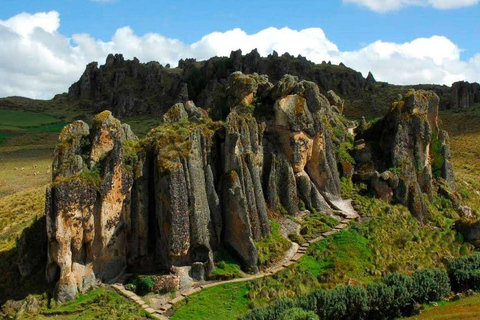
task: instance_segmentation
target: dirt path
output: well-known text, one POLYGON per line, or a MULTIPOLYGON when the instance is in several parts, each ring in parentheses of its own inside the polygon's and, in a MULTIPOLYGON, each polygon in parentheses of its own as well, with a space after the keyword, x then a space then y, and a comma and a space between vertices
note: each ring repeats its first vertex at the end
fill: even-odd
POLYGON ((283 270, 298 261, 301 257, 305 255, 309 246, 326 238, 342 230, 348 226, 348 223, 359 216, 350 212, 345 214, 346 218, 342 219, 336 227, 330 231, 321 234, 316 238, 311 240, 304 244, 300 245, 293 243, 292 248, 287 251, 283 259, 273 266, 257 274, 248 276, 247 277, 224 281, 211 281, 198 284, 188 289, 180 290, 175 298, 166 299, 159 309, 154 309, 150 306, 140 297, 133 292, 126 290, 123 284, 130 275, 125 275, 118 279, 117 283, 112 285, 118 292, 132 300, 139 305, 154 318, 164 320, 169 319, 168 312, 173 306, 187 297, 208 288, 220 285, 250 281, 261 278, 273 275, 283 270))

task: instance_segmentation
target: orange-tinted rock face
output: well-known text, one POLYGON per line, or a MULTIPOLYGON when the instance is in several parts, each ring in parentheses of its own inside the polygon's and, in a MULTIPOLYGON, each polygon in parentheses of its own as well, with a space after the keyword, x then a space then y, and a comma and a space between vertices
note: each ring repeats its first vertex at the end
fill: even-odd
POLYGON ((105 112, 95 117, 93 129, 88 133, 88 125, 73 124, 84 129, 79 131, 68 125, 62 133, 60 142, 56 152, 54 163, 60 165, 54 166, 54 182, 47 192, 47 230, 49 241, 49 255, 47 271, 47 278, 52 282, 58 278, 57 291, 59 300, 67 300, 75 298, 77 291, 86 292, 97 280, 108 280, 120 274, 126 266, 125 258, 126 254, 124 222, 125 201, 129 195, 132 183, 130 177, 124 170, 122 162, 123 157, 120 122, 105 112), (74 170, 63 170, 73 156, 82 160, 74 170), (91 146, 91 153, 85 153, 84 146, 91 146), (90 169, 83 161, 88 158, 90 169))

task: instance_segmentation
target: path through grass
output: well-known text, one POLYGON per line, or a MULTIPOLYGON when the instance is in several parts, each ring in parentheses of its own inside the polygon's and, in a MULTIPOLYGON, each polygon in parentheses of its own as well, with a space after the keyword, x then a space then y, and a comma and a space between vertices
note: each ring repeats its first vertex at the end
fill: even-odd
POLYGON ((193 295, 184 299, 178 307, 182 307, 170 318, 173 320, 207 319, 214 320, 235 319, 249 312, 249 308, 250 300, 247 296, 248 291, 246 282, 232 283, 214 287, 203 290, 201 294, 193 295))

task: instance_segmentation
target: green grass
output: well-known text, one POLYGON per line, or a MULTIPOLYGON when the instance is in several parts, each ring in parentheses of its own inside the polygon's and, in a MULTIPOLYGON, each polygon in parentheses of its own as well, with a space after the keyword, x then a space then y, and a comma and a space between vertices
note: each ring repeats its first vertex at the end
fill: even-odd
POLYGON ((456 319, 461 320, 478 320, 480 317, 480 295, 471 296, 454 302, 439 302, 437 306, 428 306, 420 315, 414 316, 404 320, 452 320, 456 319))
POLYGON ((368 245, 368 241, 356 231, 352 230, 345 230, 311 246, 306 255, 301 258, 298 263, 286 269, 271 277, 256 280, 249 283, 249 297, 254 301, 271 301, 279 298, 292 297, 307 294, 314 289, 322 287, 330 287, 340 283, 344 283, 351 279, 355 279, 359 281, 367 282, 371 277, 367 271, 372 267, 369 261, 372 256, 372 252, 368 245))
POLYGON ((78 299, 73 301, 49 308, 45 308, 41 310, 40 314, 32 315, 32 319, 47 319, 52 318, 65 320, 82 319, 92 320, 103 319, 144 319, 147 314, 137 305, 114 292, 103 287, 100 287, 84 295, 79 295, 78 299))
POLYGON ((271 233, 266 237, 262 240, 255 243, 258 252, 260 264, 262 267, 269 266, 280 260, 283 256, 284 252, 291 247, 291 243, 281 235, 280 230, 280 224, 272 219, 271 222, 271 233))
POLYGON ((0 131, 0 144, 5 140, 11 136, 11 134, 5 133, 1 133, 0 131))
POLYGON ((304 217, 303 221, 300 222, 301 228, 300 234, 306 239, 312 239, 316 237, 321 233, 326 232, 332 230, 332 228, 338 224, 338 221, 321 213, 312 213, 311 215, 304 217))
POLYGON ((7 127, 29 128, 36 127, 58 123, 59 119, 46 114, 41 113, 37 113, 26 111, 6 110, 0 109, 0 125, 7 127))
POLYGON ((210 288, 203 290, 200 294, 196 294, 188 297, 174 307, 178 309, 171 317, 172 320, 180 320, 203 319, 214 320, 235 319, 240 316, 247 314, 250 309, 249 307, 250 301, 247 295, 248 291, 246 283, 241 282, 223 285, 210 288))
POLYGON ((209 275, 209 279, 216 280, 227 280, 237 278, 241 278, 243 275, 240 266, 235 259, 226 253, 220 252, 217 256, 215 260, 215 268, 213 272, 209 275))

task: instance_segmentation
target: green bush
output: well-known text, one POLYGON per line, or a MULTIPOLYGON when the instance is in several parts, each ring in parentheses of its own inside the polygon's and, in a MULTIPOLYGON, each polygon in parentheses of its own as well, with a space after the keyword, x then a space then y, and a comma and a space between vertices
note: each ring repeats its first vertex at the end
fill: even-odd
POLYGON ((261 240, 257 242, 255 242, 255 246, 258 252, 260 265, 263 266, 269 266, 282 258, 285 251, 291 247, 291 243, 281 235, 280 228, 280 224, 272 219, 271 224, 271 232, 268 236, 261 240))
POLYGON ((290 299, 279 299, 272 307, 255 309, 250 314, 240 319, 247 320, 300 319, 315 319, 342 320, 365 319, 377 320, 392 319, 406 316, 410 316, 414 313, 416 305, 443 300, 451 291, 450 283, 459 290, 472 289, 480 289, 480 253, 467 257, 461 257, 454 260, 448 265, 448 272, 440 269, 425 269, 416 271, 411 278, 401 273, 394 273, 383 276, 381 282, 373 282, 366 286, 341 286, 328 291, 320 289, 299 297, 295 301, 290 299), (315 313, 319 318, 312 317, 315 313))
POLYGON ((288 310, 296 307, 295 301, 291 299, 279 299, 273 306, 265 308, 259 308, 255 309, 249 314, 240 319, 247 320, 275 320, 279 318, 281 314, 288 310))
POLYGON ((283 312, 278 319, 281 320, 319 320, 319 318, 314 312, 310 311, 303 310, 302 308, 292 308, 283 312))
POLYGON ((151 276, 136 276, 131 282, 132 288, 136 288, 136 293, 140 295, 145 295, 149 293, 153 292, 155 286, 155 282, 151 276))
POLYGON ((362 286, 341 286, 329 291, 324 301, 321 300, 317 301, 317 306, 321 319, 327 319, 337 320, 346 319, 362 319, 369 310, 367 293, 365 288, 362 286))
POLYGON ((448 264, 448 273, 453 290, 457 291, 461 291, 469 289, 478 290, 480 289, 480 254, 478 253, 473 254, 473 255, 465 257, 460 257, 455 259, 448 264))
POLYGON ((413 285, 413 297, 416 302, 420 304, 436 301, 442 300, 449 294, 451 290, 450 283, 447 272, 445 270, 437 269, 423 269, 415 272, 412 277, 413 285))
POLYGON ((382 278, 382 281, 393 290, 394 296, 395 298, 390 307, 391 317, 400 317, 403 315, 408 315, 412 307, 412 293, 413 283, 411 279, 403 274, 397 273, 393 273, 387 275, 382 278))
POLYGON ((393 313, 391 309, 394 302, 395 298, 394 288, 383 283, 379 282, 374 282, 369 284, 366 288, 369 301, 369 305, 370 309, 368 314, 367 319, 376 320, 381 320, 391 318, 393 313))

